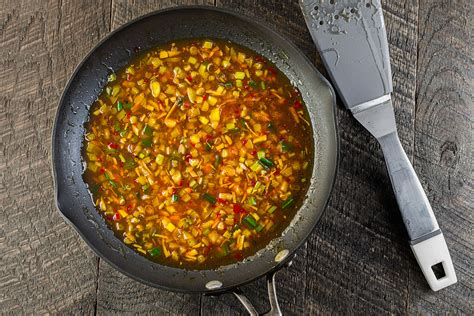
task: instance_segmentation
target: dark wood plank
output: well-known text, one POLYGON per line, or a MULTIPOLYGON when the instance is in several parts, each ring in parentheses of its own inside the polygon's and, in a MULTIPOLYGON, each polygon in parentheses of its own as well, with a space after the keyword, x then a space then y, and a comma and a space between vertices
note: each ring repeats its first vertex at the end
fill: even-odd
MULTIPOLYGON (((331 203, 323 218, 304 249, 300 250, 295 264, 290 268, 280 272, 278 284, 282 309, 287 314, 344 314, 349 313, 368 314, 392 313, 401 314, 406 313, 408 294, 409 267, 411 253, 378 144, 365 130, 356 123, 350 114, 339 105, 338 111, 341 139, 341 156, 339 173, 331 203)), ((383 6, 390 46, 395 90, 394 95, 396 115, 401 139, 410 156, 413 143, 416 75, 417 1, 386 1, 383 6)), ((318 68, 324 74, 323 70, 296 1, 250 1, 218 0, 216 4, 234 9, 264 21, 287 36, 301 48, 303 52, 313 60, 318 68)), ((226 314, 238 307, 233 298, 224 297, 213 299, 203 298, 204 309, 226 314)), ((249 297, 262 310, 266 294, 262 282, 245 287, 249 297)))
POLYGON ((100 259, 99 280, 97 298, 97 314, 101 315, 113 313, 144 314, 175 315, 195 315, 199 314, 200 302, 200 295, 195 295, 175 293, 157 289, 143 284, 132 279, 122 274, 100 259))
MULTIPOLYGON (((278 273, 277 283, 282 310, 287 314, 438 314, 474 314, 472 301, 473 269, 472 207, 473 203, 472 136, 472 2, 460 0, 450 4, 441 1, 421 2, 396 0, 384 2, 384 12, 389 38, 394 79, 394 99, 401 140, 419 174, 447 240, 459 278, 459 284, 434 294, 429 290, 406 242, 406 237, 378 145, 339 105, 338 110, 341 138, 341 157, 340 168, 332 201, 318 228, 298 254, 292 266, 278 273)), ((58 100, 67 79, 74 67, 93 45, 110 30, 137 16, 162 7, 190 3, 190 1, 115 1, 111 7, 108 1, 6 2, 0 9, 0 196, 1 205, 0 220, 0 311, 11 314, 54 313, 93 314, 96 308, 98 313, 198 314, 201 304, 204 314, 246 314, 233 296, 203 297, 170 293, 147 287, 124 276, 98 260, 55 210, 49 161, 50 149, 50 133, 58 100)), ((255 1, 218 0, 219 4, 261 19, 293 40, 324 74, 325 73, 306 29, 296 1, 255 1)), ((264 281, 259 280, 242 288, 261 312, 268 307, 264 281)))
POLYGON ((112 11, 112 30, 123 24, 135 18, 150 12, 157 10, 180 5, 214 5, 214 0, 153 0, 149 1, 129 0, 113 0, 112 11))
POLYGON ((474 181, 472 160, 474 156, 473 135, 473 91, 473 43, 472 39, 473 21, 473 1, 420 1, 419 26, 416 123, 414 165, 427 192, 451 253, 458 279, 458 284, 435 293, 429 291, 415 264, 410 289, 410 312, 418 314, 438 313, 474 315, 474 307, 472 295, 474 286, 473 277, 474 248, 473 227, 474 181))
POLYGON ((66 82, 75 67, 87 52, 109 29, 110 4, 104 1, 3 1, 0 10, 0 199, 1 203, 0 220, 0 311, 7 314, 31 314, 60 313, 93 314, 96 299, 97 259, 74 231, 61 217, 55 207, 50 164, 51 130, 59 97, 66 82))
MULTIPOLYGON (((200 306, 200 295, 178 294, 157 289, 144 285, 125 276, 118 272, 101 260, 99 266, 98 292, 97 299, 97 314, 104 314, 112 312, 119 313, 175 314, 198 314, 200 306)), ((114 0, 112 4, 111 24, 113 29, 137 17, 156 10, 176 5, 197 4, 204 4, 213 5, 213 1, 200 0, 194 1, 142 1, 114 0)))

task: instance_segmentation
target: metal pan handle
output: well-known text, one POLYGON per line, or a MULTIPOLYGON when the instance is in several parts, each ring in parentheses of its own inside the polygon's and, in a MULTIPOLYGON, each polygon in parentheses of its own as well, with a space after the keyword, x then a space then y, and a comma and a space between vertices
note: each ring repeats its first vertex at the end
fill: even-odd
MULTIPOLYGON (((277 271, 266 274, 267 288, 270 305, 270 310, 260 315, 278 316, 282 315, 278 302, 275 283, 275 275, 277 271)), ((239 288, 235 288, 232 292, 245 308, 251 316, 258 316, 259 314, 248 298, 247 298, 239 288)))
MULTIPOLYGON (((266 275, 267 289, 268 296, 270 305, 270 310, 264 313, 259 314, 253 305, 247 297, 243 293, 239 287, 231 291, 244 307, 250 315, 255 316, 261 315, 276 316, 283 316, 279 306, 277 294, 276 289, 275 275, 279 270, 275 271, 271 272, 266 275)), ((283 266, 285 268, 290 267, 295 256, 283 266)))

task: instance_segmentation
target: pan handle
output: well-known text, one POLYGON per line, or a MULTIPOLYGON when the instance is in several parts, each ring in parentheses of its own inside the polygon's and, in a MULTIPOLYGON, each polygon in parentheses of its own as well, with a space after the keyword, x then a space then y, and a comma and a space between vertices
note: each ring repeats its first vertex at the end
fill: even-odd
MULTIPOLYGON (((258 313, 253 305, 248 298, 242 292, 239 287, 232 291, 234 295, 240 302, 251 316, 265 315, 272 316, 282 316, 282 314, 279 306, 278 301, 275 282, 275 275, 279 270, 268 273, 266 276, 267 288, 270 306, 270 310, 262 314, 258 313)), ((292 263, 290 260, 284 267, 289 267, 292 263)))

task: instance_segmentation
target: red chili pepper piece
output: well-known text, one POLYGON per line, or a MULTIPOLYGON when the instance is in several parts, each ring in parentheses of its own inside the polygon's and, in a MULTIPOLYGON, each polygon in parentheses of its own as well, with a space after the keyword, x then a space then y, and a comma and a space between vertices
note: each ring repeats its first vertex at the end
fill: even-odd
POLYGON ((192 157, 191 154, 186 154, 185 157, 185 162, 189 163, 189 161, 192 157))
POLYGON ((106 170, 102 167, 101 167, 99 171, 101 172, 99 173, 103 173, 101 174, 105 173, 106 170))
POLYGON ((203 97, 203 101, 206 101, 208 99, 208 95, 204 95, 203 97))
POLYGON ((189 81, 192 82, 193 81, 193 77, 190 75, 189 75, 185 78, 189 81))
POLYGON ((236 202, 233 206, 233 210, 235 214, 244 214, 248 212, 238 204, 236 202))
POLYGON ((294 105, 293 105, 295 109, 299 109, 302 108, 302 105, 300 101, 298 100, 297 99, 294 103, 294 105))
POLYGON ((112 218, 114 221, 119 221, 121 218, 120 214, 118 212, 114 214, 112 218))
POLYGON ((240 205, 236 204, 233 205, 233 210, 235 214, 238 214, 239 213, 241 208, 240 209, 240 205))

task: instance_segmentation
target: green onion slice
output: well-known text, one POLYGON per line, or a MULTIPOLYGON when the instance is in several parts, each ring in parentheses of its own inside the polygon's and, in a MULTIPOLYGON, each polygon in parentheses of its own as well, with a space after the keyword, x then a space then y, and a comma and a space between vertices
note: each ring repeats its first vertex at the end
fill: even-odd
POLYGON ((289 198, 283 202, 281 206, 283 210, 284 209, 285 209, 292 205, 294 202, 294 200, 292 196, 289 196, 291 197, 287 197, 289 198))
POLYGON ((249 226, 249 228, 255 228, 257 227, 257 223, 253 216, 249 214, 243 218, 243 222, 249 226))
POLYGON ((203 194, 202 198, 212 204, 216 204, 216 200, 217 201, 215 197, 208 193, 204 193, 206 194, 203 194))

